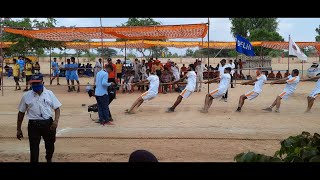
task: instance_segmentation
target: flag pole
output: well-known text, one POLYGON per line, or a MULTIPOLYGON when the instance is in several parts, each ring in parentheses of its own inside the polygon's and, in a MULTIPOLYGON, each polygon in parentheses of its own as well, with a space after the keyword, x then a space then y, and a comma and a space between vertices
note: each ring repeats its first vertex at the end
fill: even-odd
MULTIPOLYGON (((210 25, 209 16, 208 18, 208 38, 207 36, 208 42, 208 66, 210 65, 209 62, 210 64, 209 60, 210 54, 209 51, 210 53, 209 49, 210 51, 209 46, 209 40, 210 28, 209 30, 210 25)), ((210 91, 210 85, 209 87, 210 83, 208 83, 208 94, 210 91)), ((209 74, 211 73, 209 71, 208 76, 208 82, 210 78, 209 74)))
POLYGON ((288 49, 288 73, 290 69, 289 70, 289 66, 290 62, 289 64, 290 60, 289 62, 290 56, 290 49, 289 51, 290 47, 289 48, 290 44, 290 34, 289 36, 288 49))

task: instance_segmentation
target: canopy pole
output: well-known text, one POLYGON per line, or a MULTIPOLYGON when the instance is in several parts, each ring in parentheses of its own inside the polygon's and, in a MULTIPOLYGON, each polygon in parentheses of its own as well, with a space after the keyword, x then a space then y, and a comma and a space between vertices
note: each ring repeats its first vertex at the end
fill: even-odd
MULTIPOLYGON (((200 53, 201 55, 201 60, 202 62, 203 55, 204 54, 200 53)), ((202 40, 202 46, 201 49, 203 46, 203 37, 202 40)), ((209 68, 209 63, 208 66, 209 68)), ((201 52, 201 51, 200 50, 200 52, 201 52)))
MULTIPOLYGON (((210 25, 209 16, 208 19, 208 24, 207 22, 208 28, 208 34, 207 38, 208 42, 208 50, 207 48, 208 54, 208 66, 211 66, 209 65, 210 63, 209 59, 210 57, 210 50, 209 52, 210 48, 209 50, 210 45, 209 47, 209 42, 210 28, 209 30, 210 25)), ((208 83, 208 94, 210 91, 210 83, 208 83)), ((208 76, 208 82, 210 78, 209 74, 211 73, 209 71, 208 76)))
POLYGON ((289 68, 290 60, 289 62, 290 56, 290 50, 289 52, 290 46, 289 48, 290 42, 290 34, 289 36, 288 49, 288 73, 290 69, 289 68))
POLYGON ((124 62, 125 68, 126 66, 126 40, 125 42, 125 51, 124 62))
POLYGON ((101 52, 102 64, 103 62, 102 66, 104 66, 101 68, 104 68, 105 59, 104 58, 104 49, 103 36, 102 27, 103 29, 102 24, 102 19, 100 16, 100 27, 101 39, 101 43, 102 47, 101 52))
POLYGON ((263 46, 261 46, 260 54, 261 62, 261 66, 263 69, 263 64, 264 66, 263 61, 263 46))
POLYGON ((0 18, 1 22, 0 20, 0 33, 1 37, 0 38, 1 43, 0 47, 1 45, 0 50, 0 55, 1 61, 0 63, 2 64, 1 78, 1 86, 2 96, 4 96, 4 91, 3 87, 4 83, 3 78, 3 74, 2 74, 4 71, 2 70, 4 70, 3 66, 4 66, 3 49, 2 50, 3 46, 3 41, 2 22, 3 22, 2 19, 4 18, 0 18))
POLYGON ((51 78, 52 70, 52 64, 51 55, 52 57, 51 52, 52 48, 50 46, 50 53, 49 57, 50 63, 50 73, 49 78, 50 76, 50 81, 51 83, 51 79, 52 77, 51 78))
POLYGON ((67 63, 66 60, 67 55, 66 54, 66 48, 65 51, 65 65, 67 63))
POLYGON ((304 70, 304 60, 302 60, 302 76, 303 78, 304 70))

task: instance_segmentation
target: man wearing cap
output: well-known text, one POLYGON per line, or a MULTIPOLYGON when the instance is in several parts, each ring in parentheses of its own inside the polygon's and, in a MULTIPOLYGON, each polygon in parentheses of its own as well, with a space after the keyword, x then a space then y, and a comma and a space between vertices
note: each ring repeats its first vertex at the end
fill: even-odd
POLYGON ((58 123, 60 115, 60 110, 61 104, 52 91, 45 89, 43 83, 43 74, 37 74, 32 76, 30 82, 33 91, 29 91, 24 94, 20 102, 18 109, 19 109, 17 121, 17 137, 20 141, 23 136, 21 128, 22 123, 25 113, 27 113, 28 123, 28 132, 30 151, 30 162, 39 162, 39 146, 41 138, 42 137, 45 143, 46 154, 46 158, 47 162, 51 162, 54 151, 54 145, 56 138, 56 130, 58 123), (52 114, 52 108, 55 112, 54 120, 53 121, 52 114))
POLYGON ((202 85, 203 79, 203 72, 207 70, 207 69, 201 62, 201 60, 198 60, 197 65, 195 69, 195 70, 197 74, 196 85, 196 90, 194 91, 198 92, 201 92, 202 85))

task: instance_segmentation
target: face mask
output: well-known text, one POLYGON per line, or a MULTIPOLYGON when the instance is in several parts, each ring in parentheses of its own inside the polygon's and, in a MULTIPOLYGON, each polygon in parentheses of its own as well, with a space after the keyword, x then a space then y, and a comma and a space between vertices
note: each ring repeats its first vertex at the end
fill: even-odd
POLYGON ((33 85, 31 86, 33 91, 35 92, 39 92, 39 91, 43 90, 43 86, 45 86, 43 84, 39 84, 37 85, 33 85))

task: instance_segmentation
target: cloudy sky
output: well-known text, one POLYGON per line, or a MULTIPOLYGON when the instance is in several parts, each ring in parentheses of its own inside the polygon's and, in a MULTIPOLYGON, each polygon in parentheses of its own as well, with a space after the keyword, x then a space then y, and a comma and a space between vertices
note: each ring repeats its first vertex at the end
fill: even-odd
MULTIPOLYGON (((317 35, 315 30, 320 24, 320 18, 278 18, 279 24, 278 31, 283 38, 287 41, 289 34, 294 41, 315 41, 315 36, 317 35)), ((228 18, 210 18, 210 41, 234 41, 230 31, 231 24, 228 18)), ((89 27, 100 26, 100 18, 56 18, 58 22, 57 21, 57 26, 64 26, 89 27)), ((206 23, 208 18, 153 18, 158 21, 163 25, 187 24, 202 23, 206 23)), ((102 18, 102 26, 114 26, 119 25, 126 22, 128 18, 102 18)), ((172 53, 176 52, 179 54, 184 54, 186 49, 169 48, 172 53)), ((200 40, 198 39, 192 39, 195 40, 200 40)), ((204 38, 207 40, 207 37, 204 38)))

